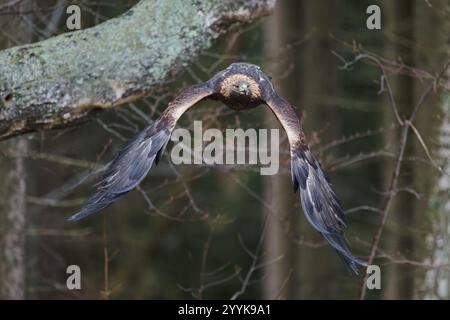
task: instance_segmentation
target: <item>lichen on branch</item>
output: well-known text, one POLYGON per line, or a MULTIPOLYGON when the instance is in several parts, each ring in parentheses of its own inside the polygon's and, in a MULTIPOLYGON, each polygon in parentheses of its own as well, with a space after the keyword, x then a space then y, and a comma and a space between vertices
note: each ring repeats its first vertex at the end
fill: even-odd
POLYGON ((143 0, 121 16, 109 20, 92 28, 63 34, 37 43, 8 49, 0 52, 0 140, 32 131, 70 126, 86 120, 89 113, 94 110, 112 107, 145 96, 177 74, 193 61, 221 35, 244 23, 248 23, 261 16, 270 14, 273 9, 275 0, 212 0, 196 1, 174 0, 167 1, 143 0))

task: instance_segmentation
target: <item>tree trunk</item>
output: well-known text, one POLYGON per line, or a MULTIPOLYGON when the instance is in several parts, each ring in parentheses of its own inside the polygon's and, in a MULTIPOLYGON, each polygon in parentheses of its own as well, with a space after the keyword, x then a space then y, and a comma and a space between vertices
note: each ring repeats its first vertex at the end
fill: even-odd
MULTIPOLYGON (((264 190, 264 197, 270 205, 270 210, 264 209, 268 219, 265 240, 265 257, 266 265, 265 270, 266 274, 263 285, 263 299, 287 299, 289 296, 288 290, 289 276, 289 262, 290 258, 289 243, 286 226, 289 218, 291 198, 289 195, 292 191, 289 175, 279 173, 265 179, 264 190)), ((286 3, 280 2, 270 22, 266 27, 267 56, 273 57, 280 53, 280 48, 286 45, 284 37, 284 27, 286 20, 286 3)), ((279 128, 278 121, 268 109, 265 113, 265 121, 268 128, 279 128)), ((283 163, 289 163, 289 158, 282 154, 281 151, 289 150, 289 144, 283 143, 280 147, 280 169, 283 169, 283 163)), ((286 89, 280 82, 277 86, 278 92, 282 95, 286 94, 286 89)), ((276 70, 269 71, 279 74, 283 73, 279 64, 276 70)), ((280 133, 280 137, 285 136, 280 133)))
MULTIPOLYGON (((416 40, 415 61, 417 67, 429 70, 433 73, 438 73, 447 59, 448 55, 444 54, 447 48, 445 44, 449 36, 443 33, 434 30, 444 30, 444 20, 442 16, 446 9, 442 1, 434 3, 432 9, 423 1, 415 0, 415 36, 416 40)), ((438 182, 438 176, 442 175, 432 166, 416 162, 414 168, 414 185, 421 198, 416 201, 413 224, 416 228, 420 228, 419 232, 414 233, 414 254, 412 258, 421 261, 431 258, 425 240, 431 233, 432 211, 429 206, 433 190, 438 182)), ((422 137, 432 157, 436 159, 437 154, 436 141, 439 141, 442 122, 441 100, 439 94, 433 94, 427 100, 417 117, 416 126, 422 137)), ((415 289, 413 298, 418 299, 423 298, 423 289, 426 269, 416 268, 414 272, 414 281, 415 289)), ((427 155, 420 141, 414 136, 414 148, 416 157, 427 159, 427 155)), ((417 101, 424 88, 422 83, 415 81, 415 100, 417 101)))
MULTIPOLYGON (((447 270, 450 265, 450 180, 448 175, 442 174, 439 179, 429 202, 429 207, 432 214, 433 234, 428 237, 428 248, 432 251, 432 255, 429 260, 431 264, 437 266, 427 271, 426 275, 425 292, 425 298, 430 299, 450 299, 450 274, 447 270)), ((450 173, 450 101, 449 97, 450 83, 450 70, 447 70, 446 78, 447 82, 447 90, 441 94, 442 108, 442 124, 440 128, 440 133, 437 156, 437 161, 441 166, 444 172, 450 173)), ((450 31, 450 1, 447 1, 445 8, 442 8, 442 12, 445 12, 444 21, 444 30, 450 31)), ((450 56, 450 39, 442 39, 442 43, 447 56, 450 56)))
MULTIPOLYGON (((1 251, 2 255, 1 272, 1 297, 4 299, 25 299, 25 254, 26 232, 26 175, 24 163, 24 157, 18 156, 12 160, 13 162, 10 166, 2 160, 5 170, 3 185, 0 189, 2 192, 2 228, 1 251)), ((19 138, 14 141, 8 142, 10 148, 14 148, 18 154, 26 154, 28 143, 25 138, 19 138)))
MULTIPOLYGON (((384 57, 395 60, 400 58, 407 64, 412 65, 413 61, 412 53, 413 47, 412 43, 413 33, 413 2, 408 0, 389 1, 384 4, 385 20, 384 26, 385 40, 384 57), (410 42, 406 48, 399 43, 405 39, 410 42)), ((384 250, 395 253, 408 251, 412 249, 411 244, 412 236, 401 227, 407 225, 410 215, 414 211, 413 200, 410 199, 411 195, 404 193, 397 194, 392 207, 391 217, 385 225, 386 232, 383 238, 384 250), (393 219, 398 222, 393 223, 393 219)), ((394 264, 382 267, 383 275, 383 294, 385 299, 406 299, 411 297, 413 290, 412 280, 413 275, 410 267, 404 270, 404 266, 394 264)), ((407 116, 414 104, 413 89, 413 79, 394 75, 389 78, 401 116, 407 116)), ((399 151, 400 129, 388 130, 396 122, 387 98, 383 108, 385 133, 384 140, 384 147, 395 153, 399 151)), ((388 190, 394 167, 393 159, 387 159, 383 166, 384 190, 388 190)), ((402 174, 401 185, 411 185, 411 174, 402 174)), ((401 170, 411 172, 411 163, 404 162, 401 170)))
MULTIPOLYGON (((340 1, 321 1, 308 1, 304 2, 305 31, 311 34, 303 49, 305 56, 301 61, 299 71, 302 87, 302 94, 297 96, 301 110, 305 113, 304 127, 308 140, 312 143, 325 143, 335 140, 340 134, 340 120, 343 116, 339 116, 336 104, 332 103, 340 91, 339 85, 337 64, 330 52, 334 41, 329 35, 339 29, 340 1)), ((334 274, 341 266, 341 261, 335 257, 335 252, 327 248, 314 248, 302 247, 298 262, 300 274, 299 298, 313 298, 328 299, 340 294, 338 282, 332 281, 324 281, 323 278, 332 279, 334 274)), ((304 239, 314 242, 319 243, 324 240, 316 230, 312 228, 308 221, 302 216, 301 223, 301 232, 304 239)), ((318 159, 323 162, 321 155, 315 154, 318 159)))
MULTIPOLYGON (((26 201, 27 187, 25 161, 24 155, 28 152, 28 140, 22 137, 6 142, 0 144, 4 145, 8 145, 9 149, 14 150, 17 156, 10 161, 0 158, 0 172, 3 170, 2 174, 3 180, 0 184, 0 190, 1 194, 0 199, 1 226, 0 253, 1 260, 0 275, 0 285, 1 291, 0 295, 3 299, 20 300, 26 298, 26 240, 27 214, 26 201)), ((32 40, 32 34, 29 26, 22 20, 17 19, 14 24, 17 29, 21 33, 13 32, 12 28, 7 28, 3 32, 15 33, 15 39, 22 43, 30 43, 32 40)), ((32 6, 30 2, 26 2, 19 5, 20 10, 25 11, 31 10, 32 6)))

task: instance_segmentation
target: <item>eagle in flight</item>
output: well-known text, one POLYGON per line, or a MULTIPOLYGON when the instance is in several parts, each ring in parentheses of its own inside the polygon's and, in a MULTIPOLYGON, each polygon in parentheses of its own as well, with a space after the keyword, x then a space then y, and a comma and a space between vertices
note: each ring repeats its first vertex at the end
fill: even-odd
POLYGON ((341 204, 326 173, 310 151, 305 140, 305 136, 299 120, 290 104, 276 93, 268 76, 258 66, 245 63, 233 63, 226 69, 218 73, 206 82, 194 85, 181 92, 169 105, 159 118, 139 133, 124 146, 113 161, 108 164, 103 177, 97 185, 96 193, 88 199, 81 211, 70 217, 69 220, 76 221, 105 208, 139 185, 155 162, 156 165, 164 152, 178 119, 190 108, 198 102, 207 98, 220 101, 235 110, 246 110, 265 104, 270 108, 280 122, 287 134, 290 146, 291 162, 291 174, 295 192, 299 190, 302 207, 308 221, 329 243, 353 273, 358 274, 358 265, 367 266, 366 262, 355 257, 351 252, 344 234, 347 226, 341 204))

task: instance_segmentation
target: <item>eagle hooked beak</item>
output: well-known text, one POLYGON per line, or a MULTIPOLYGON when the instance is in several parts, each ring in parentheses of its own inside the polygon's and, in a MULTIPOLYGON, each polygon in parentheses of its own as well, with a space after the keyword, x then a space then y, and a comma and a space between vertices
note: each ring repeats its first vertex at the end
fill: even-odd
POLYGON ((250 95, 250 88, 248 84, 244 82, 241 82, 241 83, 234 85, 235 89, 235 91, 241 94, 248 96, 250 95))

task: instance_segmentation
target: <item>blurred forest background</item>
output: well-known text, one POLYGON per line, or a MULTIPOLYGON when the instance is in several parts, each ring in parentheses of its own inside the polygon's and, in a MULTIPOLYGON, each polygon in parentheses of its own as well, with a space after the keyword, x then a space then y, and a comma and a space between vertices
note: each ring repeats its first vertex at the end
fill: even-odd
MULTIPOLYGON (((66 129, 28 134, 0 142, 1 257, 0 261, 2 298, 62 299, 243 298, 292 299, 375 299, 448 299, 450 295, 450 201, 449 192, 450 116, 448 72, 440 77, 450 51, 450 0, 342 1, 282 0, 277 3, 274 13, 222 38, 174 82, 148 97, 98 114, 87 124, 66 129), (255 63, 272 76, 276 89, 296 107, 297 114, 302 117, 311 148, 328 171, 345 208, 349 223, 348 238, 355 253, 365 259, 373 251, 374 263, 381 267, 382 289, 361 292, 365 275, 351 276, 334 252, 310 226, 303 215, 298 196, 292 192, 288 146, 283 132, 280 174, 273 176, 261 176, 257 166, 175 166, 169 161, 170 144, 163 159, 136 191, 102 212, 78 223, 69 223, 65 219, 78 210, 91 191, 101 165, 107 163, 127 140, 163 111, 169 101, 183 88, 206 79, 235 61, 255 63), (66 285, 66 267, 73 264, 79 265, 82 272, 82 290, 67 290, 66 285), (382 30, 368 30, 366 9, 371 3, 381 6, 382 30), (12 252, 24 254, 24 260, 13 261, 4 257, 12 252), (417 105, 412 125, 407 122, 417 105), (11 214, 21 217, 12 224, 11 214)), ((22 1, 0 0, 0 49, 42 40, 67 31, 65 25, 67 1, 42 0, 22 1)), ((178 125, 192 129, 193 121, 202 119, 204 128, 279 128, 273 116, 264 106, 239 115, 217 102, 206 102, 188 112, 178 125)), ((128 0, 104 1, 69 1, 82 7, 82 28, 88 28, 123 13, 137 2, 128 0)))

